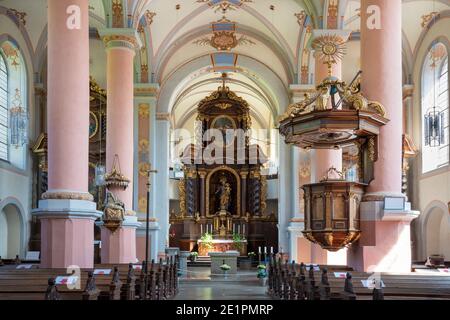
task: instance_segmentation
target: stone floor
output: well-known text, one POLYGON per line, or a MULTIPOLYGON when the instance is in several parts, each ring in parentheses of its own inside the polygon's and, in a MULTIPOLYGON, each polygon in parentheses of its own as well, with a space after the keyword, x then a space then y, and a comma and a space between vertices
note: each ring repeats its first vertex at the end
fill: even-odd
POLYGON ((270 300, 270 297, 266 295, 267 288, 261 286, 256 276, 256 272, 241 271, 235 276, 229 276, 226 278, 222 275, 211 275, 210 268, 188 268, 188 275, 180 278, 179 289, 179 293, 174 300, 270 300))

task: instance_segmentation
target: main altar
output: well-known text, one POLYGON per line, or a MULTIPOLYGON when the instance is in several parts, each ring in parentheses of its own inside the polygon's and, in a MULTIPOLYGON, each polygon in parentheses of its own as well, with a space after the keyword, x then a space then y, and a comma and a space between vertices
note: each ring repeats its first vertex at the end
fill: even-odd
POLYGON ((239 251, 241 255, 246 255, 248 251, 255 251, 260 246, 277 246, 277 218, 273 215, 266 215, 267 178, 262 171, 267 159, 258 145, 251 145, 248 133, 251 128, 250 109, 248 103, 229 89, 226 84, 227 74, 223 74, 223 85, 199 103, 197 111, 196 142, 185 149, 182 155, 184 178, 179 181, 180 206, 178 214, 172 213, 170 219, 170 246, 175 246, 188 251, 198 251, 200 255, 205 256, 210 252, 239 251), (202 139, 207 131, 222 135, 223 139, 202 139), (210 155, 210 159, 204 155, 210 155))

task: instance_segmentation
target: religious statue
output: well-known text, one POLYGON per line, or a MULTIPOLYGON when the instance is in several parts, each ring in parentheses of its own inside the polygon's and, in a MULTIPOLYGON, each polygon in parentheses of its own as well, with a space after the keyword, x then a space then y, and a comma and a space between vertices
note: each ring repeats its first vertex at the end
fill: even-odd
POLYGON ((125 213, 125 206, 123 202, 119 199, 111 192, 107 191, 106 195, 106 199, 105 203, 103 220, 106 226, 110 226, 112 230, 113 229, 118 227, 124 219, 125 213))
POLYGON ((231 186, 228 182, 226 177, 224 176, 220 178, 220 186, 217 188, 216 195, 218 195, 220 200, 220 211, 228 211, 229 209, 230 204, 231 200, 231 186))

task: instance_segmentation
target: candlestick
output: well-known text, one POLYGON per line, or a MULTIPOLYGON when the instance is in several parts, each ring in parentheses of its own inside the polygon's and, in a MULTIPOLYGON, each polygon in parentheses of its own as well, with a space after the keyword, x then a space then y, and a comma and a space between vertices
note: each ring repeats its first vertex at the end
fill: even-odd
POLYGON ((273 251, 273 245, 271 248, 271 254, 275 253, 273 251))
POLYGON ((201 232, 200 233, 202 237, 203 235, 203 224, 200 225, 200 230, 201 232))
POLYGON ((267 247, 265 245, 264 250, 264 254, 267 254, 267 247))
POLYGON ((238 231, 237 234, 240 234, 240 225, 236 226, 238 227, 238 231))
POLYGON ((261 254, 261 246, 259 246, 258 251, 259 254, 261 254))

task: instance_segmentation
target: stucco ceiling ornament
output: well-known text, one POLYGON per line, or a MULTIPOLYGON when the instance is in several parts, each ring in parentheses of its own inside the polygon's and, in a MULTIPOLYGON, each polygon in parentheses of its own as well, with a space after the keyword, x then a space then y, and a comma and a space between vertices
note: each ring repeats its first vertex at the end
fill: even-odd
POLYGON ((202 46, 210 46, 220 51, 229 51, 235 48, 240 45, 255 45, 255 42, 243 35, 239 38, 237 38, 236 33, 236 24, 227 19, 224 16, 222 19, 212 24, 213 35, 211 38, 207 37, 199 39, 192 43, 202 46))
POLYGON ((222 0, 218 1, 208 0, 197 0, 198 3, 207 3, 214 11, 216 13, 220 11, 224 14, 229 10, 236 10, 240 8, 244 3, 253 3, 253 0, 222 0))

